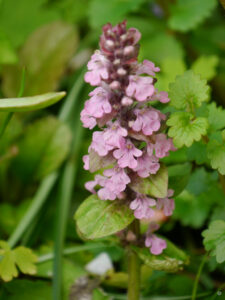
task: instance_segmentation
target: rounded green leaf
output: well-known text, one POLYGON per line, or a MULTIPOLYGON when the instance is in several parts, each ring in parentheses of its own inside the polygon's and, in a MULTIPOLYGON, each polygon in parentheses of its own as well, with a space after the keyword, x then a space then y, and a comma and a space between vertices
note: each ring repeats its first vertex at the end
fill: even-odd
POLYGON ((100 200, 96 195, 91 195, 82 203, 78 209, 75 214, 75 218, 77 227, 82 236, 87 239, 95 239, 100 238, 111 235, 127 227, 134 219, 133 212, 129 209, 128 205, 123 203, 121 200, 107 201, 100 200))
POLYGON ((46 93, 46 94, 29 97, 16 98, 12 98, 0 99, 0 112, 23 112, 36 110, 44 108, 56 103, 57 102, 63 98, 66 94, 65 92, 56 92, 52 93, 46 93))
POLYGON ((159 170, 155 175, 151 175, 147 178, 143 178, 137 177, 133 178, 132 183, 130 186, 133 190, 139 193, 144 194, 157 198, 164 198, 167 196, 168 188, 168 172, 166 166, 162 165, 161 166, 159 170))

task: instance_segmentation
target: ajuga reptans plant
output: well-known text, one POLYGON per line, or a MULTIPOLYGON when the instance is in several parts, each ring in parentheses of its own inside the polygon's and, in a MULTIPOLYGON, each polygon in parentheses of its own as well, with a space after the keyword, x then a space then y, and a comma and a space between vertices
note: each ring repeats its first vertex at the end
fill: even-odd
POLYGON ((149 248, 152 254, 159 255, 166 247, 166 241, 157 236, 154 232, 160 227, 154 220, 155 211, 163 210, 165 216, 170 216, 174 209, 174 200, 170 198, 173 194, 173 190, 168 190, 167 197, 163 199, 155 199, 136 192, 133 186, 138 177, 145 178, 157 173, 161 169, 160 159, 168 155, 170 151, 175 150, 171 139, 166 136, 165 128, 166 115, 151 106, 152 102, 159 101, 164 104, 170 101, 166 92, 159 92, 155 87, 155 73, 161 70, 150 61, 144 60, 141 64, 137 60, 139 49, 140 32, 134 28, 127 29, 125 21, 114 27, 110 24, 105 25, 100 40, 100 50, 96 50, 88 64, 88 71, 85 75, 85 81, 96 87, 89 95, 90 99, 85 102, 85 106, 81 113, 81 119, 85 128, 93 129, 97 124, 100 130, 94 131, 91 144, 89 148, 89 154, 84 156, 85 169, 94 172, 99 168, 104 168, 102 175, 97 174, 93 181, 86 182, 85 187, 92 193, 96 193, 102 201, 107 200, 113 201, 117 199, 126 203, 133 212, 136 219, 151 219, 150 225, 145 238, 145 246, 149 248))

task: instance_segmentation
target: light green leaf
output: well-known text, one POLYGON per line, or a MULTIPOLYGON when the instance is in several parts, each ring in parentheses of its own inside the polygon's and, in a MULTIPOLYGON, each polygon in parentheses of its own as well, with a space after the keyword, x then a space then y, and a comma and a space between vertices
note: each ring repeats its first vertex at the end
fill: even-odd
POLYGON ((181 58, 173 58, 169 57, 165 59, 164 59, 161 64, 160 67, 160 72, 157 76, 158 82, 157 80, 156 87, 160 90, 164 90, 168 91, 169 89, 169 84, 172 82, 174 82, 177 75, 182 75, 186 70, 186 66, 183 59, 181 58))
POLYGON ((174 195, 172 196, 176 196, 178 195, 183 191, 187 184, 190 176, 191 171, 191 167, 190 163, 184 163, 186 164, 181 164, 175 165, 168 167, 169 179, 169 188, 173 189, 174 191, 174 195))
POLYGON ((168 188, 168 173, 167 168, 163 165, 162 164, 159 170, 155 175, 151 175, 147 178, 142 178, 135 176, 132 181, 132 185, 130 185, 131 189, 139 193, 146 194, 153 197, 158 198, 164 198, 167 196, 168 188))
POLYGON ((154 270, 157 270, 169 272, 176 272, 183 269, 184 265, 188 264, 189 263, 189 259, 187 255, 181 250, 168 240, 166 238, 162 237, 167 243, 167 248, 163 250, 163 253, 159 255, 154 255, 150 253, 149 249, 145 247, 143 248, 139 248, 135 246, 132 247, 136 253, 137 253, 141 260, 143 260, 145 264, 154 270))
POLYGON ((49 93, 41 95, 31 97, 15 98, 0 99, 0 112, 23 112, 36 110, 44 108, 54 104, 60 100, 64 97, 66 93, 64 92, 56 92, 54 93, 49 93))
POLYGON ((219 60, 218 56, 212 55, 210 56, 201 56, 193 63, 192 67, 191 67, 195 74, 199 74, 200 75, 202 79, 211 80, 216 74, 216 68, 219 62, 219 60))
POLYGON ((190 147, 194 141, 198 141, 200 140, 202 135, 206 135, 208 127, 208 122, 206 118, 200 117, 195 118, 197 119, 192 119, 192 115, 190 113, 184 112, 174 112, 169 118, 167 122, 167 125, 171 127, 170 128, 168 132, 168 135, 173 138, 174 145, 179 148, 185 145, 188 147, 190 147))
POLYGON ((213 169, 218 169, 219 172, 223 175, 225 175, 225 141, 220 142, 216 140, 210 140, 207 146, 207 155, 210 160, 211 165, 213 169))
POLYGON ((131 0, 127 1, 121 0, 112 0, 108 1, 96 0, 92 0, 90 4, 89 11, 89 13, 90 23, 93 28, 99 28, 103 25, 109 22, 114 24, 112 25, 114 25, 124 19, 124 18, 127 13, 136 11, 141 5, 144 1, 145 0, 131 0))
POLYGON ((48 116, 50 117, 43 118, 33 123, 27 127, 22 138, 18 144, 19 153, 13 162, 12 166, 13 170, 19 177, 25 181, 35 179, 39 179, 53 171, 58 168, 66 157, 69 151, 71 139, 71 134, 69 128, 65 124, 58 120, 54 117, 48 116))
POLYGON ((18 246, 14 251, 14 255, 16 263, 22 273, 27 274, 34 275, 36 272, 36 267, 35 263, 37 262, 37 256, 29 249, 22 246, 18 246))
POLYGON ((6 242, 2 241, 0 241, 0 256, 1 254, 2 258, 0 261, 0 277, 5 281, 11 281, 13 278, 18 276, 18 272, 17 268, 18 266, 22 273, 32 275, 36 273, 36 267, 34 263, 37 261, 37 257, 33 254, 31 250, 22 246, 19 247, 12 250, 11 250, 9 246, 6 242))
POLYGON ((218 263, 223 263, 225 260, 225 222, 221 220, 217 220, 215 221, 214 221, 210 224, 208 229, 202 232, 202 234, 204 238, 203 242, 205 247, 207 251, 211 251, 211 256, 216 256, 216 259, 218 263))
POLYGON ((23 46, 19 54, 19 63, 16 65, 8 66, 3 69, 3 92, 8 97, 14 97, 17 95, 20 85, 21 71, 25 66, 26 70, 26 83, 24 93, 25 96, 29 96, 49 92, 55 90, 58 86, 58 82, 66 68, 69 60, 75 52, 77 45, 77 34, 74 26, 58 21, 41 27, 31 35, 23 46))
POLYGON ((148 59, 153 61, 157 64, 159 64, 163 61, 168 58, 178 59, 182 59, 184 56, 184 50, 181 43, 173 36, 164 32, 162 33, 156 32, 158 33, 144 40, 141 40, 141 46, 139 58, 142 60, 143 59, 148 59))
POLYGON ((187 70, 183 75, 177 76, 175 82, 170 84, 169 89, 169 96, 171 100, 170 104, 178 109, 183 109, 187 108, 191 111, 193 111, 195 107, 200 107, 203 102, 208 101, 209 97, 209 92, 210 90, 207 84, 206 80, 202 80, 199 75, 194 74, 192 70, 187 70))
POLYGON ((12 64, 17 62, 17 55, 15 50, 12 46, 10 42, 3 32, 0 29, 0 64, 12 64))
POLYGON ((171 5, 171 15, 169 19, 169 24, 170 28, 180 31, 184 32, 194 28, 201 22, 211 14, 213 9, 215 8, 217 3, 216 0, 178 0, 175 4, 171 5))
POLYGON ((215 102, 209 103, 207 107, 209 112, 208 117, 208 119, 210 126, 213 130, 217 130, 225 128, 225 109, 224 109, 221 107, 217 107, 215 102))
POLYGON ((115 233, 125 228, 132 222, 134 218, 133 213, 126 204, 123 204, 122 200, 106 201, 100 200, 96 195, 92 195, 83 202, 78 209, 75 214, 75 218, 78 230, 84 238, 89 239, 95 239, 104 237, 115 233))

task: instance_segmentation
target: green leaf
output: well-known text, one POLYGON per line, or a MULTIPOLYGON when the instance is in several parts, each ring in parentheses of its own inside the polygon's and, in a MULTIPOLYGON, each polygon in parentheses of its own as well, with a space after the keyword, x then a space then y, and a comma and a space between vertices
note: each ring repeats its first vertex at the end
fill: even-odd
POLYGON ((128 1, 120 0, 112 0, 108 1, 96 0, 92 0, 90 4, 89 11, 89 13, 90 23, 93 28, 98 28, 105 24, 109 22, 114 24, 114 25, 124 19, 124 18, 127 13, 136 11, 141 5, 144 1, 145 0, 132 0, 128 1))
POLYGON ((24 93, 25 96, 29 96, 49 92, 56 89, 58 87, 58 83, 68 63, 75 51, 77 46, 77 34, 74 26, 58 21, 41 27, 31 35, 23 46, 19 54, 19 63, 16 65, 8 66, 3 69, 3 91, 7 97, 14 97, 17 95, 20 85, 21 71, 25 66, 26 70, 26 83, 24 93))
POLYGON ((170 128, 168 132, 168 135, 173 138, 174 145, 179 148, 185 145, 185 146, 190 147, 194 141, 198 141, 201 139, 202 135, 206 135, 208 127, 208 123, 207 119, 202 117, 198 117, 195 119, 193 119, 191 114, 187 112, 174 112, 169 118, 167 122, 167 125, 171 127, 170 128))
POLYGON ((101 238, 106 236, 111 235, 125 228, 132 222, 134 218, 133 213, 126 204, 123 204, 122 200, 106 201, 100 200, 96 195, 92 195, 83 202, 78 209, 75 214, 75 218, 78 230, 84 238, 89 239, 94 239, 101 238))
POLYGON ((175 165, 168 167, 169 179, 169 188, 173 189, 174 191, 174 196, 176 196, 180 194, 183 191, 187 184, 190 176, 191 171, 191 167, 190 163, 184 163, 186 164, 181 164, 175 165))
POLYGON ((11 281, 13 278, 18 276, 18 272, 17 267, 19 268, 22 273, 32 275, 36 273, 36 268, 35 264, 37 261, 37 257, 33 254, 31 250, 22 246, 16 248, 12 250, 10 248, 8 244, 4 241, 0 241, 0 256, 1 254, 2 258, 0 261, 0 277, 5 281, 11 281))
POLYGON ((209 161, 207 157, 206 146, 206 144, 201 141, 191 144, 193 145, 187 149, 187 156, 188 160, 193 161, 194 161, 199 165, 206 163, 210 162, 209 161))
POLYGON ((33 123, 27 127, 22 138, 18 143, 19 153, 13 162, 12 166, 13 170, 19 177, 25 181, 32 179, 39 179, 45 176, 53 171, 59 167, 66 157, 69 151, 71 139, 71 134, 69 128, 65 124, 53 117, 49 116, 50 117, 43 118, 33 123))
POLYGON ((12 64, 17 62, 17 55, 15 50, 12 46, 10 42, 3 32, 0 29, 0 64, 12 64))
POLYGON ((167 33, 162 32, 151 36, 151 39, 148 35, 148 38, 144 40, 141 40, 141 46, 139 58, 142 60, 143 59, 148 59, 153 61, 157 64, 159 64, 163 61, 168 58, 178 59, 182 59, 184 56, 184 51, 181 43, 173 36, 167 33))
POLYGON ((212 11, 216 6, 217 3, 216 0, 179 0, 173 5, 171 5, 171 7, 170 11, 171 15, 169 19, 169 24, 170 28, 180 31, 184 32, 194 28, 212 13, 212 11))
POLYGON ((130 185, 131 189, 139 193, 146 194, 153 197, 158 198, 164 198, 167 196, 168 188, 168 173, 167 168, 163 165, 162 164, 159 170, 155 175, 151 175, 147 178, 142 178, 135 176, 132 181, 132 185, 130 185))
POLYGON ((201 56, 193 63, 192 67, 191 67, 195 74, 199 74, 203 79, 209 80, 213 79, 214 76, 215 78, 216 72, 216 68, 219 62, 219 60, 218 56, 212 55, 210 56, 201 56))
POLYGON ((223 175, 225 175, 225 141, 220 142, 216 140, 210 140, 207 146, 207 153, 208 157, 210 160, 211 165, 213 169, 218 169, 219 172, 223 175))
POLYGON ((216 257, 217 262, 222 264, 225 260, 225 221, 219 220, 215 220, 217 221, 214 221, 210 224, 208 229, 202 232, 202 234, 204 238, 203 242, 205 247, 207 251, 211 251, 211 255, 216 257))
POLYGON ((213 103, 208 104, 208 106, 207 106, 209 114, 208 115, 208 119, 210 126, 213 130, 219 130, 225 128, 225 109, 224 109, 221 107, 217 107, 215 102, 211 102, 213 103))
POLYGON ((183 59, 181 58, 174 58, 168 57, 162 61, 160 68, 160 72, 157 76, 158 82, 157 80, 156 87, 160 90, 164 90, 168 91, 169 89, 169 85, 170 83, 175 81, 176 76, 179 75, 183 74, 186 70, 186 67, 183 59))
POLYGON ((66 93, 64 92, 56 92, 54 93, 49 93, 41 95, 31 97, 15 98, 0 99, 0 112, 23 112, 36 110, 44 108, 54 104, 60 100, 64 97, 66 93))
POLYGON ((175 82, 170 84, 169 89, 169 96, 171 100, 170 104, 178 109, 183 109, 187 108, 191 111, 193 111, 195 107, 200 107, 203 102, 208 101, 209 97, 209 87, 207 84, 206 80, 201 79, 199 75, 194 74, 192 70, 187 70, 183 75, 177 76, 175 82))
POLYGON ((18 47, 22 45, 31 32, 42 25, 53 21, 59 18, 58 14, 47 6, 47 0, 37 0, 33 1, 25 0, 20 0, 19 2, 15 0, 3 0, 1 4, 0 17, 0 26, 12 43, 14 47, 18 47))
POLYGON ((162 237, 162 238, 166 240, 167 244, 167 248, 163 250, 163 253, 159 255, 154 255, 150 253, 149 249, 145 247, 143 248, 139 248, 135 246, 132 247, 136 253, 137 253, 141 260, 143 260, 145 264, 151 268, 151 269, 156 270, 170 272, 176 272, 183 269, 184 265, 188 264, 189 263, 189 259, 187 255, 181 250, 168 240, 166 238, 162 237))

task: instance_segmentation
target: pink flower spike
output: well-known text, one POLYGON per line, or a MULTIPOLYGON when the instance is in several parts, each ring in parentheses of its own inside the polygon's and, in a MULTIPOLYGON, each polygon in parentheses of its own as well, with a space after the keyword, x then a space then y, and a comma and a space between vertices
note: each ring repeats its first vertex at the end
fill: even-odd
POLYGON ((113 153, 114 156, 117 160, 118 158, 118 165, 122 168, 128 167, 132 169, 136 168, 137 166, 137 160, 134 158, 139 157, 142 155, 142 151, 136 148, 129 140, 127 141, 125 141, 124 139, 120 141, 120 149, 115 150, 113 153))
POLYGON ((143 74, 147 74, 151 76, 155 76, 155 72, 159 72, 160 70, 160 68, 159 67, 155 67, 155 64, 152 62, 148 60, 144 60, 142 64, 139 64, 136 72, 137 75, 143 74))
POLYGON ((155 137, 155 144, 148 144, 148 147, 152 147, 155 149, 155 153, 156 157, 161 158, 162 158, 169 155, 169 151, 173 151, 176 150, 174 146, 171 138, 167 138, 165 134, 161 133, 162 134, 157 134, 155 137))
POLYGON ((102 55, 100 51, 96 50, 94 54, 92 56, 90 61, 89 61, 87 66, 89 71, 85 75, 85 81, 89 83, 93 86, 99 85, 102 79, 108 79, 109 75, 108 70, 108 60, 102 55))
POLYGON ((80 116, 81 116, 80 118, 82 122, 84 127, 86 128, 93 129, 96 125, 97 123, 95 118, 91 116, 90 115, 84 108, 81 112, 80 116))
POLYGON ((126 93, 128 97, 134 97, 136 100, 141 102, 147 100, 147 98, 152 96, 153 95, 155 90, 154 87, 153 82, 153 78, 149 77, 143 77, 134 75, 130 75, 129 78, 129 84, 126 89, 126 93))
POLYGON ((167 245, 166 241, 160 238, 159 238, 154 234, 150 234, 150 235, 146 237, 145 242, 145 246, 151 248, 149 249, 152 254, 157 255, 161 254, 163 251, 167 246, 167 245))
POLYGON ((131 202, 130 205, 130 207, 133 211, 134 209, 134 216, 138 219, 144 219, 144 218, 148 219, 154 216, 154 210, 149 207, 151 207, 156 205, 156 201, 154 199, 150 198, 149 198, 144 195, 139 194, 136 199, 131 202))
POLYGON ((169 199, 169 197, 173 196, 174 192, 172 189, 169 189, 168 192, 167 197, 162 199, 161 198, 157 199, 157 209, 161 210, 162 208, 165 215, 166 216, 171 216, 175 208, 175 204, 174 199, 169 199))
POLYGON ((95 131, 93 134, 93 139, 91 144, 90 147, 96 151, 99 155, 100 156, 106 156, 110 150, 112 150, 114 147, 110 145, 106 144, 105 140, 104 139, 104 132, 102 131, 95 131))
POLYGON ((145 153, 145 154, 137 159, 138 164, 136 168, 134 169, 133 169, 139 176, 143 178, 147 178, 150 174, 156 174, 160 167, 160 165, 157 158, 154 156, 149 156, 148 153, 145 153))
POLYGON ((149 109, 145 109, 139 110, 141 109, 136 109, 134 112, 137 117, 132 126, 132 129, 135 131, 142 131, 146 135, 152 135, 152 133, 159 130, 161 124, 160 121, 160 116, 157 110, 149 109))

